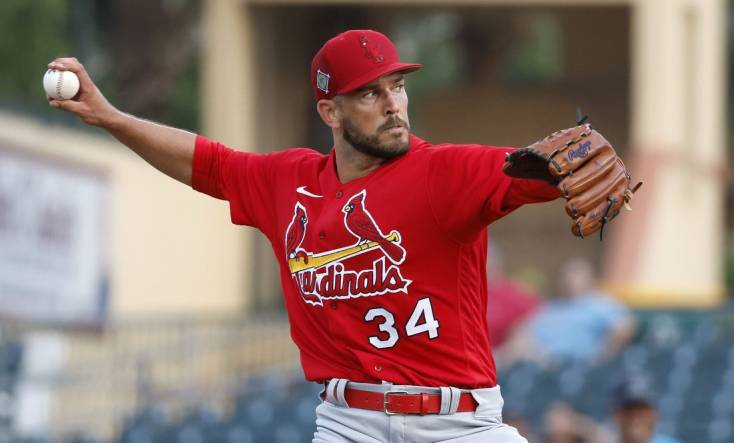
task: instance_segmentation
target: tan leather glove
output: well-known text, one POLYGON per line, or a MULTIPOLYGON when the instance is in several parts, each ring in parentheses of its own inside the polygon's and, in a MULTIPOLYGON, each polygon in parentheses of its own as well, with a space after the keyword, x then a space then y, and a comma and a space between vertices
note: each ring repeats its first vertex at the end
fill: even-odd
POLYGON ((518 149, 507 154, 503 170, 507 175, 518 178, 543 180, 557 186, 567 201, 565 208, 568 215, 573 219, 572 226, 573 234, 582 238, 599 231, 601 236, 605 225, 618 215, 622 206, 627 206, 642 182, 630 188, 631 178, 624 164, 608 141, 588 124, 584 124, 559 131, 527 147, 518 149))

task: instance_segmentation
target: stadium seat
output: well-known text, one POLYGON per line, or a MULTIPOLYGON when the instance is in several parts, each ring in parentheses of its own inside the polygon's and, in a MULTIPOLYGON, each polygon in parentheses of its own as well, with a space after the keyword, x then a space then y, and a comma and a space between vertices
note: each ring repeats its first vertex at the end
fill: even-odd
POLYGON ((254 435, 251 430, 243 426, 234 426, 229 428, 226 434, 226 441, 223 443, 255 443, 254 435))
POLYGON ((205 443, 203 432, 203 430, 195 425, 191 424, 187 424, 180 428, 177 434, 177 443, 205 443))
POLYGON ((139 425, 128 428, 125 432, 124 431, 120 441, 122 443, 154 443, 154 434, 148 427, 139 425))
POLYGON ((312 435, 303 435, 299 428, 290 424, 285 424, 275 427, 272 443, 305 443, 312 440, 312 435))
POLYGON ((708 431, 709 436, 711 443, 728 442, 732 442, 732 424, 730 420, 724 419, 715 419, 710 423, 708 431))
MULTIPOLYGON (((498 374, 507 412, 523 417, 537 430, 542 429, 543 417, 548 407, 557 400, 569 402, 575 409, 600 421, 608 422, 613 405, 611 391, 622 375, 631 372, 641 372, 651 379, 659 401, 658 426, 660 432, 675 437, 684 443, 728 443, 734 440, 734 322, 709 313, 662 311, 643 313, 641 331, 636 340, 610 362, 592 364, 565 362, 546 368, 527 362, 518 363, 498 374)), ((129 421, 119 443, 298 443, 311 441, 315 427, 315 409, 321 400, 317 397, 323 386, 304 381, 301 372, 289 372, 267 376, 254 376, 243 382, 236 398, 233 416, 226 419, 208 408, 199 408, 172 424, 165 409, 154 406, 143 408, 129 421)))

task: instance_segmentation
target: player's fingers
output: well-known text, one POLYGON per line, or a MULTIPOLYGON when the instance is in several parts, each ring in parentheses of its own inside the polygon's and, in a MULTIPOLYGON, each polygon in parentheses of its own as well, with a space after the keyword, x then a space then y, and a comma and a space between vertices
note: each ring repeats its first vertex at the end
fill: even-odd
POLYGON ((74 72, 78 76, 82 86, 81 90, 88 89, 83 87, 85 84, 89 86, 93 83, 86 70, 82 64, 75 57, 64 57, 62 58, 57 58, 48 64, 48 68, 51 69, 74 72))
POLYGON ((82 103, 72 100, 60 100, 50 99, 49 104, 51 107, 76 114, 79 114, 81 110, 84 105, 82 103))
POLYGON ((48 67, 52 69, 57 69, 63 67, 69 70, 78 68, 82 65, 77 58, 73 57, 59 57, 49 62, 48 67))

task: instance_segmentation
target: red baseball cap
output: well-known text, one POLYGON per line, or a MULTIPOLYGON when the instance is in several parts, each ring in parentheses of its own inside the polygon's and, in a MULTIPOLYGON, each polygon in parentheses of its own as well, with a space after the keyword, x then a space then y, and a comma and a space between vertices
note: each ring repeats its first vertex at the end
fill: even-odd
POLYGON ((313 58, 311 68, 311 80, 315 95, 317 99, 330 99, 337 95, 344 94, 355 90, 371 82, 380 77, 397 72, 411 72, 421 68, 421 64, 402 63, 393 42, 382 33, 372 30, 350 30, 337 35, 326 42, 313 58))

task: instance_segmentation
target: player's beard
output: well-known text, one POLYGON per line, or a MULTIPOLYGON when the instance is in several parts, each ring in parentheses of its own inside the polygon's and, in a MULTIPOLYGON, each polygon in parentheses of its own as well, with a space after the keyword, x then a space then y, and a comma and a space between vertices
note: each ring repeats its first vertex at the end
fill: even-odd
POLYGON ((405 121, 394 115, 385 123, 379 127, 374 135, 368 135, 362 132, 347 119, 343 119, 344 139, 359 152, 374 157, 389 160, 402 155, 409 149, 409 140, 403 140, 399 138, 392 141, 384 142, 380 142, 379 135, 393 126, 400 125, 404 127, 409 131, 409 124, 405 121))

